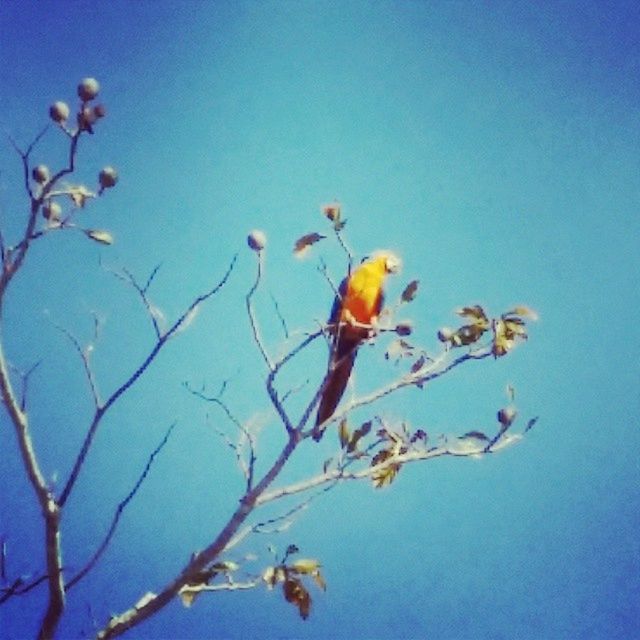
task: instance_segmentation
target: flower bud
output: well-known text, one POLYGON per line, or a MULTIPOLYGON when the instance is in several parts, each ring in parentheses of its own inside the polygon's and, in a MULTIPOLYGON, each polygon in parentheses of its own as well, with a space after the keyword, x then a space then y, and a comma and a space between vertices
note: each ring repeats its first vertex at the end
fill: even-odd
POLYGON ((454 331, 448 327, 444 327, 439 330, 437 336, 439 340, 444 343, 451 341, 454 334, 454 331))

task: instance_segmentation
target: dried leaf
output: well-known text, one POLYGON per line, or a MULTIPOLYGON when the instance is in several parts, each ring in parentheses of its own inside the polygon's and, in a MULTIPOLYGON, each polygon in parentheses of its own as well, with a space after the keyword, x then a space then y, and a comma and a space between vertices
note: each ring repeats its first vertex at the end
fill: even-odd
POLYGON ((524 305, 519 305, 512 310, 508 312, 504 315, 515 315, 528 318, 534 321, 538 320, 539 316, 536 311, 524 305))
POLYGON ((489 321, 485 312, 483 308, 479 305, 472 306, 466 306, 461 308, 456 311, 457 314, 470 319, 474 322, 472 323, 489 328, 489 321))
POLYGON ((340 221, 341 213, 341 206, 339 202, 333 202, 323 206, 322 209, 323 213, 330 221, 334 223, 334 227, 340 221))
POLYGON ((183 586, 179 592, 179 596, 184 607, 190 608, 195 600, 196 597, 200 594, 200 590, 195 590, 188 586, 183 586))
POLYGON ((424 366, 426 359, 424 354, 420 356, 416 362, 412 365, 410 370, 412 374, 414 374, 418 371, 424 366))
POLYGON ((67 189, 67 193, 73 202, 76 207, 80 208, 84 207, 88 199, 96 197, 96 194, 88 189, 83 185, 78 185, 76 186, 71 186, 67 189))
POLYGON ((319 560, 314 559, 299 559, 292 564, 291 567, 297 573, 310 575, 317 571, 320 566, 319 560))
POLYGON ((291 603, 298 607, 299 613, 302 619, 307 619, 310 612, 311 604, 311 598, 309 593, 299 579, 290 577, 283 583, 283 591, 286 601, 291 603))
POLYGON ((520 434, 513 434, 507 433, 500 438, 490 449, 495 452, 517 443, 521 441, 524 435, 520 434))
POLYGON ((308 248, 310 246, 325 238, 327 236, 315 232, 304 235, 295 242, 293 253, 299 256, 303 254, 308 248))
POLYGON ((211 566, 211 570, 217 573, 228 573, 239 570, 239 565, 232 561, 222 561, 215 564, 211 566))
POLYGON ((372 423, 371 421, 367 421, 361 425, 361 427, 355 430, 348 442, 347 449, 347 453, 352 453, 356 450, 359 440, 366 436, 371 431, 372 423))
POLYGON ((470 438, 478 440, 487 441, 491 440, 483 432, 475 431, 471 431, 464 434, 465 435, 459 437, 459 439, 463 439, 470 438))
POLYGON ((350 439, 350 435, 346 418, 343 418, 340 422, 338 431, 340 444, 341 448, 344 448, 348 444, 350 439))
POLYGON ((318 587, 324 591, 326 591, 326 587, 327 587, 326 583, 322 575, 318 569, 317 571, 312 574, 312 576, 314 580, 318 587))
MULTIPOLYGON (((392 483, 400 469, 401 465, 397 463, 391 463, 372 474, 372 480, 374 487, 381 488, 392 483)), ((382 464, 394 455, 394 448, 389 449, 384 449, 378 452, 373 458, 371 464, 372 467, 382 464)))
POLYGON ((401 295, 401 301, 405 303, 411 302, 416 296, 419 284, 419 280, 412 280, 404 289, 401 295))
POLYGON ((404 357, 409 357, 413 354, 414 348, 410 343, 400 338, 392 341, 387 349, 385 353, 385 359, 397 360, 404 357))
POLYGON ((91 239, 97 242, 105 245, 109 245, 113 244, 114 240, 112 234, 106 231, 102 230, 96 230, 88 229, 90 230, 85 230, 85 234, 91 239))

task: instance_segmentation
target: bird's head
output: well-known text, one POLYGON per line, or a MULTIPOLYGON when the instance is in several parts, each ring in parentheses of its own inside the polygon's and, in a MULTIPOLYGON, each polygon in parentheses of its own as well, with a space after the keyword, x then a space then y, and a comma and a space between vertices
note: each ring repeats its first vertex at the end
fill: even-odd
POLYGON ((376 251, 369 259, 380 263, 386 274, 396 274, 401 270, 402 262, 399 256, 388 250, 383 250, 379 251, 376 251))

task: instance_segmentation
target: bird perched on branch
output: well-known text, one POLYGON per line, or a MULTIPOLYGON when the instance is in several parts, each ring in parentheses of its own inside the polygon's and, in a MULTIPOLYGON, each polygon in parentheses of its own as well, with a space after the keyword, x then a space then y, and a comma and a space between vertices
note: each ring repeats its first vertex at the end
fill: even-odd
POLYGON ((323 434, 326 422, 333 414, 344 392, 354 364, 359 345, 370 336, 382 309, 384 297, 383 286, 387 275, 398 271, 400 267, 400 259, 391 252, 383 251, 375 254, 364 262, 347 277, 342 282, 332 308, 329 322, 333 336, 328 371, 324 381, 313 434, 314 440, 319 441, 323 434))

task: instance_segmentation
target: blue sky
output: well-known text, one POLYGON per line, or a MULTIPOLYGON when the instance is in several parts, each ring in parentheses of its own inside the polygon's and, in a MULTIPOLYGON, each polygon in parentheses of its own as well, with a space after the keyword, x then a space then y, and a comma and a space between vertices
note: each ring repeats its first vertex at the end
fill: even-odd
MULTIPOLYGON (((308 331, 327 315, 333 294, 317 267, 321 255, 337 281, 346 268, 339 248, 326 239, 300 261, 290 254, 294 240, 306 232, 328 230, 319 207, 338 198, 347 219, 346 237, 359 258, 377 248, 391 248, 404 258, 403 274, 388 283, 392 301, 410 279, 420 278, 419 296, 405 312, 416 323, 415 341, 437 353, 436 329, 455 322, 454 308, 478 302, 495 314, 523 302, 540 312, 528 343, 500 361, 473 363, 425 388, 389 397, 378 410, 436 434, 493 428, 508 383, 514 385, 522 420, 538 414, 539 422, 518 447, 481 460, 441 460, 405 467, 392 487, 376 492, 367 484, 343 486, 314 502, 290 530, 272 540, 258 535, 241 550, 267 558, 266 545, 297 543, 305 556, 320 557, 329 586, 325 595, 315 591, 313 615, 303 623, 278 594, 259 590, 200 599, 191 611, 175 604, 128 635, 133 638, 627 638, 640 635, 638 526, 640 333, 637 326, 640 187, 640 10, 631 2, 264 3, 164 2, 13 2, 0 5, 0 126, 24 146, 46 122, 48 105, 59 98, 73 102, 79 78, 98 77, 109 115, 81 145, 78 180, 92 181, 104 163, 117 166, 121 182, 85 213, 87 225, 112 231, 115 245, 101 248, 78 235, 58 234, 36 245, 5 304, 3 335, 11 362, 23 370, 42 358, 29 394, 34 436, 47 476, 66 478, 92 409, 78 358, 52 321, 89 341, 95 310, 106 321, 93 359, 102 389, 114 389, 135 367, 154 337, 134 294, 98 266, 127 267, 142 278, 162 263, 151 294, 169 319, 220 278, 236 251, 240 257, 228 284, 170 346, 103 425, 62 525, 66 563, 80 566, 103 537, 116 504, 126 495, 170 423, 177 427, 125 517, 102 564, 71 597, 61 637, 85 637, 93 615, 100 623, 173 577, 193 552, 208 543, 234 507, 241 484, 232 456, 211 427, 230 428, 222 415, 184 392, 184 380, 214 391, 226 380, 225 400, 240 419, 263 424, 260 458, 265 465, 282 437, 263 390, 263 364, 251 338, 243 301, 255 275, 255 256, 244 246, 247 231, 261 227, 268 236, 265 279, 255 300, 266 343, 274 354, 286 348, 272 295, 292 331, 308 331)), ((7 536, 10 568, 24 574, 41 569, 38 520, 8 421, 0 422, 0 534, 7 536)), ((0 213, 4 232, 14 238, 26 209, 17 157, 6 139, 0 149, 0 213)), ((33 637, 43 594, 0 606, 0 633, 8 638, 33 637)), ((379 345, 362 353, 356 367, 357 390, 394 375, 379 345)), ((287 385, 320 379, 327 355, 318 346, 287 372, 287 385)), ((292 461, 291 478, 315 473, 336 444, 328 437, 292 461)), ((51 129, 33 154, 35 162, 62 163, 63 137, 51 129)))

